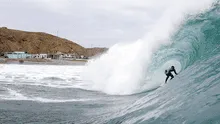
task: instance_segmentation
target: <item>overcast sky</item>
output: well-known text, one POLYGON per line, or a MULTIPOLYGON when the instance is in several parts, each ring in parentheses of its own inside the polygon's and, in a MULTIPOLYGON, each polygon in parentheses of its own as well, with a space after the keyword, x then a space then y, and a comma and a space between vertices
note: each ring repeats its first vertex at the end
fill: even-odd
POLYGON ((77 43, 85 47, 109 47, 119 42, 128 42, 135 41, 143 37, 147 32, 151 30, 153 24, 164 15, 161 13, 164 13, 171 8, 186 8, 182 6, 187 6, 192 5, 191 9, 200 6, 197 4, 201 4, 205 6, 213 0, 144 0, 0 0, 0 26, 3 27, 5 26, 9 28, 28 31, 39 32, 44 32, 59 36, 60 37, 68 39, 77 43))
POLYGON ((40 32, 44 32, 59 36, 70 40, 75 42, 85 47, 109 47, 116 43, 121 42, 127 42, 134 41, 138 39, 144 35, 148 28, 148 25, 152 22, 155 15, 157 15, 157 11, 155 11, 149 6, 147 6, 145 0, 0 0, 0 26, 3 27, 5 26, 9 28, 22 30, 29 31, 40 32))

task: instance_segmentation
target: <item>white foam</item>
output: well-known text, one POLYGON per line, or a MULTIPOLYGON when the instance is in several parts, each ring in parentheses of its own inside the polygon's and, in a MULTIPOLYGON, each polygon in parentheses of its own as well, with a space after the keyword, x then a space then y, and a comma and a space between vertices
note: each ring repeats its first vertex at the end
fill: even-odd
POLYGON ((91 99, 50 99, 38 97, 36 97, 29 100, 35 101, 47 103, 56 103, 71 102, 77 102, 84 101, 82 102, 87 101, 91 101, 91 99))
MULTIPOLYGON (((148 68, 148 65, 151 61, 152 54, 162 45, 167 45, 171 43, 170 36, 175 32, 185 19, 186 14, 195 14, 204 10, 208 8, 212 4, 213 0, 193 0, 195 1, 187 0, 171 0, 157 1, 150 0, 146 1, 146 6, 149 2, 148 8, 149 6, 156 11, 160 13, 159 18, 151 19, 156 21, 151 25, 150 24, 151 29, 147 31, 146 35, 142 38, 132 43, 126 44, 117 44, 112 47, 108 52, 99 58, 95 60, 89 62, 89 64, 84 71, 84 78, 87 82, 88 86, 85 86, 86 89, 95 90, 101 91, 110 94, 123 95, 136 93, 142 91, 142 87, 144 83, 146 83, 145 79, 149 74, 146 73, 146 69, 148 68)), ((145 91, 150 89, 156 84, 152 80, 146 88, 145 86, 145 91)), ((158 76, 158 79, 164 80, 164 78, 158 76)))
POLYGON ((2 94, 1 99, 16 100, 14 99, 19 100, 28 100, 28 98, 22 94, 17 91, 7 88, 6 89, 8 90, 9 94, 7 95, 3 95, 2 94))
POLYGON ((0 95, 1 99, 6 100, 11 100, 18 101, 16 100, 23 101, 32 101, 46 103, 58 103, 73 102, 79 102, 83 101, 81 102, 87 101, 91 101, 91 99, 52 99, 37 97, 32 98, 28 98, 24 97, 25 98, 11 97, 5 96, 1 96, 0 95))
POLYGON ((76 83, 80 81, 80 74, 82 70, 83 66, 69 66, 49 65, 23 65, 5 64, 0 70, 0 81, 2 81, 2 84, 27 85, 44 86, 58 88, 73 88, 76 83))

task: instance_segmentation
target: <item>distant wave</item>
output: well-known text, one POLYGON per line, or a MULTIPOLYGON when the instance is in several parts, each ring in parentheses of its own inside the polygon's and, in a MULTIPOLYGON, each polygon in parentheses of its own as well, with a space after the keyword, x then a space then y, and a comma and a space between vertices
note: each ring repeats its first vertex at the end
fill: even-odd
POLYGON ((93 99, 53 99, 38 97, 29 97, 22 94, 17 91, 7 88, 8 92, 10 93, 6 95, 0 95, 0 99, 5 100, 15 100, 15 101, 17 100, 22 101, 20 100, 29 101, 33 101, 47 103, 56 103, 71 102, 75 102, 86 101, 90 101, 93 99))

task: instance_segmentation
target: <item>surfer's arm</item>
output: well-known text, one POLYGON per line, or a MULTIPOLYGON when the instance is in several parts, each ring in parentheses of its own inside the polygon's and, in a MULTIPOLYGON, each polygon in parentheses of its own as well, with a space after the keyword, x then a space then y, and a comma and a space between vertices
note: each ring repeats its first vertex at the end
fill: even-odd
POLYGON ((178 75, 175 69, 176 68, 174 68, 169 71, 176 73, 174 74, 178 75))
POLYGON ((178 75, 175 69, 173 69, 174 73, 177 75, 178 75))

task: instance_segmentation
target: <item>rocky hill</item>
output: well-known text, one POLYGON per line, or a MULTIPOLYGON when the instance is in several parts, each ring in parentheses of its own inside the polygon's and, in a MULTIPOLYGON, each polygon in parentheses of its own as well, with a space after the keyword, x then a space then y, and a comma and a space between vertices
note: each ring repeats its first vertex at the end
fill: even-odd
POLYGON ((83 47, 78 44, 75 43, 66 39, 61 38, 54 36, 50 34, 39 32, 30 32, 15 30, 9 29, 5 27, 1 27, 3 28, 0 28, 0 52, 4 52, 21 51, 25 51, 32 54, 41 53, 54 53, 58 52, 67 53, 77 53, 79 56, 82 55, 86 56, 90 54, 90 53, 87 52, 86 48, 83 47))
POLYGON ((87 52, 87 56, 95 56, 103 53, 107 51, 109 49, 107 48, 100 48, 94 47, 96 48, 87 48, 86 50, 87 52))

